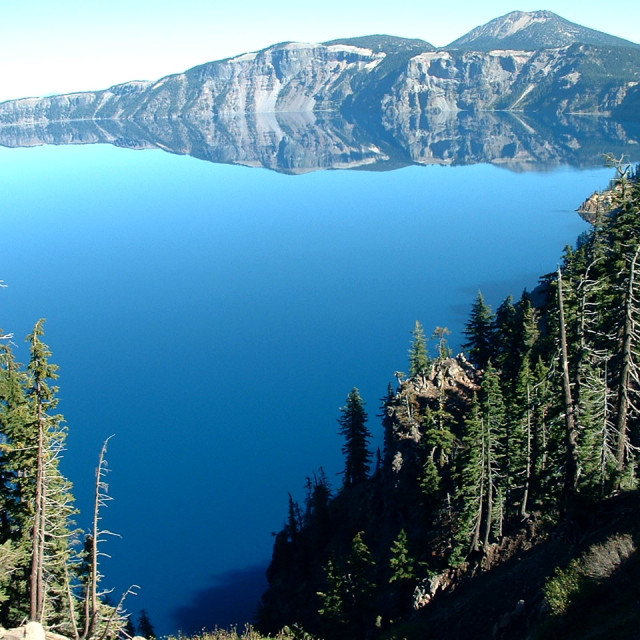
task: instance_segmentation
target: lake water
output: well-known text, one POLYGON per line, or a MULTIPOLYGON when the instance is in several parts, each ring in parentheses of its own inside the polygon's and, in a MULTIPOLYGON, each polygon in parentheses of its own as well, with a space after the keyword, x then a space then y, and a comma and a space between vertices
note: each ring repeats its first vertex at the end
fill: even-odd
POLYGON ((352 386, 361 388, 377 443, 381 440, 377 406, 396 370, 406 370, 410 331, 418 318, 429 332, 439 325, 450 327, 452 347, 457 350, 470 307, 479 288, 494 308, 508 295, 536 287, 538 276, 554 270, 564 247, 587 227, 574 211, 593 190, 605 187, 612 174, 595 152, 576 168, 557 160, 548 171, 540 161, 533 171, 511 171, 488 163, 463 166, 409 166, 393 171, 315 171, 294 176, 262 169, 210 163, 184 155, 97 145, 0 148, 0 211, 3 240, 0 276, 9 286, 0 292, 0 326, 13 333, 19 360, 29 357, 23 339, 39 317, 47 317, 46 336, 60 369, 61 407, 71 430, 63 469, 75 484, 82 527, 89 527, 94 470, 102 440, 115 433, 109 449, 111 503, 104 513, 104 526, 123 535, 104 546, 112 558, 102 565, 116 598, 131 582, 141 585, 140 596, 127 602, 132 612, 145 607, 160 633, 243 620, 271 555, 272 534, 285 523, 288 491, 302 500, 305 477, 323 467, 336 488, 343 462, 336 418, 352 386), (226 597, 243 605, 236 612, 226 597))

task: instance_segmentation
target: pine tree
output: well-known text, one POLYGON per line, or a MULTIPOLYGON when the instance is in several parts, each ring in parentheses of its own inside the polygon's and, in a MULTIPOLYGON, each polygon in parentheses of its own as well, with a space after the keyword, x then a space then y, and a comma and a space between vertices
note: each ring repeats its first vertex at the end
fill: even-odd
POLYGON ((368 637, 370 631, 374 626, 375 607, 374 596, 376 588, 375 577, 376 565, 370 550, 364 540, 364 532, 360 531, 355 536, 352 543, 351 551, 347 563, 347 588, 348 602, 347 613, 351 629, 350 637, 364 639, 368 637))
POLYGON ((474 398, 468 417, 465 421, 462 442, 463 449, 459 479, 458 497, 460 505, 456 543, 451 562, 456 564, 468 553, 478 551, 481 547, 487 550, 491 537, 501 537, 507 487, 502 466, 505 446, 505 411, 497 371, 489 364, 482 382, 480 396, 474 398))
POLYGON ((340 626, 344 625, 346 621, 345 586, 345 577, 343 572, 338 566, 334 558, 330 557, 327 562, 324 572, 325 583, 326 585, 325 590, 316 594, 321 598, 322 605, 318 612, 323 617, 327 619, 334 624, 340 626))
POLYGON ((375 561, 364 539, 364 532, 360 531, 354 536, 349 553, 341 562, 330 557, 324 570, 326 589, 318 594, 323 604, 318 613, 326 619, 332 622, 331 637, 348 639, 366 639, 374 625, 375 608, 373 599, 376 590, 375 575, 375 561))
POLYGON ((430 363, 427 350, 427 342, 422 324, 416 320, 415 326, 412 332, 413 339, 409 353, 409 368, 410 376, 415 376, 426 372, 430 363))
POLYGON ((371 453, 368 449, 368 445, 371 435, 366 425, 367 415, 364 409, 364 404, 358 389, 354 387, 348 396, 345 407, 340 409, 342 414, 338 421, 340 425, 340 434, 346 439, 342 451, 345 456, 344 487, 354 486, 366 480, 370 467, 371 453))
POLYGON ((480 546, 483 518, 487 489, 487 451, 486 428, 477 397, 474 398, 469 414, 465 421, 462 440, 461 469, 459 475, 458 499, 459 505, 457 516, 458 525, 455 537, 455 546, 451 559, 453 565, 458 564, 469 553, 478 551, 480 546))
POLYGON ((470 318, 464 329, 464 333, 468 340, 461 346, 468 352, 469 358, 477 367, 484 369, 487 365, 489 361, 494 355, 494 341, 495 327, 493 314, 489 306, 487 305, 481 292, 479 291, 475 302, 472 307, 470 318))
POLYGON ((22 561, 11 573, 9 584, 5 588, 6 601, 3 606, 5 618, 17 622, 26 616, 50 624, 58 624, 62 630, 71 631, 67 626, 74 606, 67 566, 72 556, 70 518, 74 512, 71 485, 60 473, 59 466, 66 438, 66 427, 61 416, 54 413, 57 403, 56 388, 50 385, 57 376, 57 367, 49 362, 50 350, 42 341, 44 321, 40 320, 27 340, 30 346, 30 361, 26 372, 17 366, 7 345, 2 346, 0 386, 0 424, 2 436, 2 473, 9 482, 10 491, 5 497, 7 509, 3 517, 12 548, 22 561))
POLYGON ((415 569, 415 561, 409 552, 407 532, 403 527, 400 531, 393 543, 390 550, 390 558, 389 562, 392 574, 388 582, 407 581, 414 580, 416 576, 415 569))
POLYGON ((509 441, 506 425, 506 412, 500 384, 499 374, 489 362, 481 384, 480 399, 485 430, 486 470, 487 487, 486 500, 486 522, 483 545, 486 550, 490 536, 490 531, 496 531, 496 538, 501 536, 504 513, 504 502, 510 498, 510 486, 508 468, 505 463, 509 458, 509 441))
POLYGON ((516 356, 517 352, 519 334, 518 311, 514 305, 512 296, 508 296, 498 308, 495 317, 495 335, 494 333, 495 354, 493 360, 497 367, 506 374, 505 377, 508 381, 514 379, 508 375, 513 373, 518 365, 516 356))
POLYGON ((433 333, 432 338, 437 340, 437 356, 440 361, 452 357, 452 352, 447 341, 447 336, 451 334, 451 331, 446 327, 437 326, 433 333))
POLYGON ((156 638, 155 630, 149 618, 147 611, 144 609, 142 609, 139 616, 138 623, 138 633, 142 636, 148 640, 152 638, 156 638))
POLYGON ((27 339, 30 345, 30 361, 28 366, 29 386, 27 396, 33 416, 34 439, 35 443, 34 458, 35 475, 33 525, 31 542, 30 619, 43 622, 57 611, 60 612, 68 601, 65 580, 70 553, 69 544, 70 532, 68 528, 69 519, 74 512, 70 483, 59 473, 59 462, 66 438, 66 430, 62 416, 50 413, 57 407, 56 387, 50 386, 50 381, 57 379, 57 366, 49 363, 50 350, 42 341, 44 320, 40 320, 27 339))

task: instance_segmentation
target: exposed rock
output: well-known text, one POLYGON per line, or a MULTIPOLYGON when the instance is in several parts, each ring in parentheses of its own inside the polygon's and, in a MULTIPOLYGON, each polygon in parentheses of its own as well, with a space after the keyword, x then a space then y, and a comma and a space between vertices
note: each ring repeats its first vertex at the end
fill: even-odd
POLYGON ((613 185, 608 189, 601 192, 595 192, 584 201, 577 210, 577 211, 583 219, 592 224, 602 215, 606 215, 612 211, 614 207, 614 201, 619 191, 619 186, 613 185))
POLYGON ((499 50, 486 52, 446 50, 430 51, 428 46, 414 45, 382 44, 374 49, 348 44, 319 44, 285 43, 229 59, 207 63, 154 82, 129 82, 98 91, 9 101, 0 104, 0 124, 42 124, 83 120, 125 120, 144 121, 181 118, 194 122, 222 114, 348 111, 382 112, 389 119, 401 113, 430 113, 489 110, 526 110, 559 113, 583 112, 608 114, 623 107, 630 91, 634 102, 640 75, 640 48, 617 49, 579 44, 535 51, 521 50, 499 50))
POLYGON ((400 386, 389 409, 390 416, 395 418, 394 434, 398 440, 408 439, 418 443, 421 438, 421 425, 412 416, 422 414, 416 409, 428 406, 436 410, 441 399, 452 414, 456 415, 469 404, 474 394, 479 388, 481 372, 460 353, 455 358, 451 357, 435 361, 431 365, 429 370, 411 377, 401 382, 400 386))
POLYGON ((413 597, 413 609, 418 610, 428 605, 438 592, 446 589, 450 583, 449 571, 442 574, 437 574, 427 579, 421 581, 414 590, 413 597))
POLYGON ((0 627, 0 638, 3 640, 70 640, 65 636, 52 632, 43 628, 42 624, 34 621, 30 621, 25 625, 18 627, 5 630, 0 627))
POLYGON ((394 451, 389 452, 392 456, 392 470, 398 475, 406 468, 410 470, 414 462, 419 458, 418 449, 423 438, 425 427, 423 419, 427 408, 436 413, 442 408, 449 414, 454 422, 458 422, 472 400, 474 394, 479 388, 482 372, 469 362, 463 354, 434 361, 428 370, 402 381, 391 403, 387 407, 388 414, 392 421, 394 451))
POLYGON ((33 621, 26 623, 24 636, 25 640, 45 640, 45 631, 41 623, 33 621))

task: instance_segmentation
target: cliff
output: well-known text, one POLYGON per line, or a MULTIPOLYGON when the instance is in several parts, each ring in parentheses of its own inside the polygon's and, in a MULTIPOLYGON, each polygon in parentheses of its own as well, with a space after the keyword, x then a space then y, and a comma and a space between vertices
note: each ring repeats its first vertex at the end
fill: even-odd
POLYGON ((216 115, 246 113, 275 113, 372 111, 390 118, 402 113, 432 113, 496 110, 615 114, 630 111, 629 101, 635 104, 640 74, 640 49, 573 44, 562 48, 533 51, 426 51, 410 47, 385 51, 347 44, 314 44, 286 43, 225 60, 208 63, 154 82, 129 82, 102 91, 9 101, 0 104, 0 125, 92 120, 129 120, 142 121, 181 118, 195 122, 216 115))

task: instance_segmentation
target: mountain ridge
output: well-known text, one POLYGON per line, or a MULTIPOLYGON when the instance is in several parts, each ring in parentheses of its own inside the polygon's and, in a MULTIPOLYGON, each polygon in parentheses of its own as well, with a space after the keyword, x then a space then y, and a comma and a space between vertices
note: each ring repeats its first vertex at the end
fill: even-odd
MULTIPOLYGON (((580 27, 567 46, 551 48, 479 51, 466 48, 437 49, 426 41, 379 35, 333 40, 319 44, 283 42, 261 50, 198 65, 182 73, 168 75, 156 81, 137 81, 122 83, 103 90, 0 102, 0 124, 21 124, 93 119, 161 119, 186 118, 193 120, 220 114, 330 111, 334 112, 371 111, 393 119, 400 113, 429 113, 502 110, 615 115, 619 111, 633 120, 640 98, 640 46, 614 46, 610 44, 585 44, 579 41, 580 27)), ((520 14, 524 21, 500 22, 511 38, 538 23, 536 14, 520 14)), ((488 37, 485 24, 478 37, 469 35, 469 42, 488 37)), ((490 33, 502 33, 496 20, 490 33)), ((546 11, 563 24, 573 24, 546 11)))

